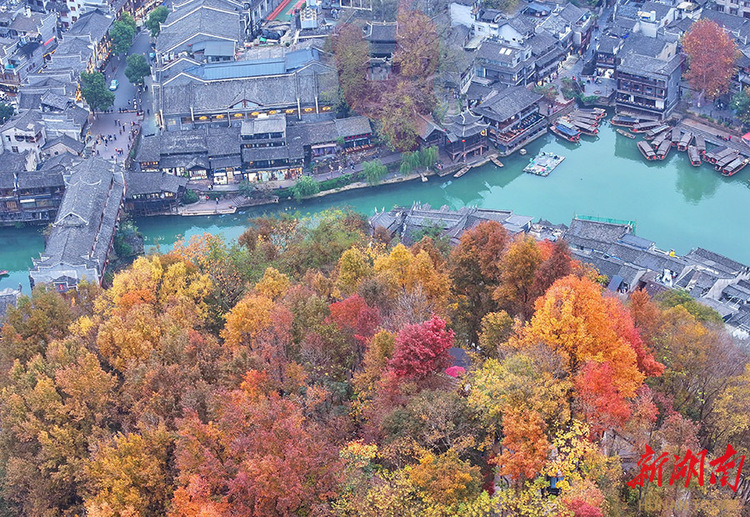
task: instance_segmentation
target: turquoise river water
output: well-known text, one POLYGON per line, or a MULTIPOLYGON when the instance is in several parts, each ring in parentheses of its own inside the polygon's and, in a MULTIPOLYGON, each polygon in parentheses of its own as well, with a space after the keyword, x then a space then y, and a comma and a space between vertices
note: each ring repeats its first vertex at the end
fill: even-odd
MULTIPOLYGON (((331 207, 350 206, 368 215, 375 209, 390 208, 396 205, 409 205, 416 200, 436 207, 447 205, 453 208, 472 206, 512 210, 516 213, 568 224, 574 215, 589 215, 636 221, 636 234, 656 241, 660 249, 672 249, 681 254, 700 246, 750 264, 750 210, 750 166, 731 178, 724 178, 707 164, 697 168, 691 166, 686 155, 673 149, 666 161, 646 162, 637 150, 635 142, 615 133, 614 128, 605 123, 597 138, 584 137, 578 146, 561 141, 550 134, 529 145, 527 156, 515 155, 503 160, 505 167, 500 169, 491 164, 471 171, 459 179, 433 177, 427 183, 415 182, 352 191, 298 204, 291 203, 217 217, 187 217, 171 216, 139 219, 135 222, 146 238, 147 246, 159 245, 162 250, 169 249, 178 238, 206 232, 223 234, 227 239, 235 239, 242 233, 249 218, 264 212, 284 210, 312 213, 331 207), (546 178, 523 173, 522 169, 539 150, 551 151, 566 157, 565 161, 546 178)), ((12 274, 0 280, 0 289, 21 284, 28 293, 28 272, 32 257, 43 251, 44 241, 40 228, 1 228, 0 233, 0 269, 8 269, 12 274)))

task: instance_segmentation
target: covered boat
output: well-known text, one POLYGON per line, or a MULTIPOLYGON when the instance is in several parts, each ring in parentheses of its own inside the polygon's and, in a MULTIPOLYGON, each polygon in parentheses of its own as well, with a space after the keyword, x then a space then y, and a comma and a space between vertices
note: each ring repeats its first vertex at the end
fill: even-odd
POLYGON ((701 155, 697 148, 691 144, 687 149, 688 156, 692 165, 696 167, 700 166, 702 164, 701 155))
POLYGON ((579 142, 580 138, 580 131, 572 125, 560 120, 555 124, 551 127, 551 131, 558 136, 570 142, 579 142))
POLYGON ((722 175, 727 176, 732 176, 738 172, 747 165, 748 159, 742 157, 738 157, 738 158, 728 164, 721 169, 722 175))
POLYGON ((633 126, 632 131, 638 133, 644 133, 661 125, 661 123, 657 121, 643 121, 645 122, 640 122, 633 126))
POLYGON ((637 146, 642 155, 648 160, 652 160, 656 159, 656 155, 653 149, 649 143, 645 141, 638 141, 637 146))
POLYGON ((695 145, 696 149, 700 154, 702 156, 705 154, 706 150, 706 145, 705 140, 703 136, 698 134, 695 138, 695 145))
POLYGON ((692 142, 693 138, 693 134, 687 130, 683 134, 678 145, 678 150, 682 151, 686 151, 688 147, 692 142))
POLYGON ((630 128, 634 126, 639 123, 639 119, 634 117, 622 115, 615 115, 610 121, 611 124, 615 126, 627 127, 630 128))
POLYGON ((663 160, 667 157, 671 148, 671 142, 665 139, 659 146, 656 153, 658 159, 663 160))
POLYGON ((645 137, 647 139, 651 139, 662 133, 666 131, 671 127, 665 124, 663 124, 646 132, 645 137))

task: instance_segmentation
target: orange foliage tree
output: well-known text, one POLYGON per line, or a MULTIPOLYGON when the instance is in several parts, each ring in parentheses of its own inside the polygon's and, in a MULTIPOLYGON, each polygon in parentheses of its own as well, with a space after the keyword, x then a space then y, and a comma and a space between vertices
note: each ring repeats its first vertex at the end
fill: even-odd
POLYGON ((725 32, 721 26, 712 20, 704 19, 694 23, 684 37, 681 45, 688 57, 689 68, 685 75, 690 84, 691 88, 699 92, 699 104, 704 95, 711 100, 728 91, 730 80, 734 72, 734 65, 739 55, 738 47, 732 38, 725 32))

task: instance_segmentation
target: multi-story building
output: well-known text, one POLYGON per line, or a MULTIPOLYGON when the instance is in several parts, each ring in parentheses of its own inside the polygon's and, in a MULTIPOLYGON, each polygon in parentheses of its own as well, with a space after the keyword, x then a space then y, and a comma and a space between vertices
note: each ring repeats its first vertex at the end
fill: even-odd
POLYGON ((18 223, 35 224, 46 224, 54 220, 64 192, 64 182, 62 172, 58 170, 27 171, 23 170, 4 170, 0 171, 0 225, 5 226, 14 225, 18 223))
POLYGON ((484 40, 477 51, 476 68, 475 76, 492 79, 505 86, 527 85, 534 80, 535 66, 531 46, 525 43, 511 44, 493 40, 484 40))
POLYGON ((97 9, 87 10, 84 14, 75 17, 69 29, 62 37, 61 47, 66 49, 66 40, 75 39, 83 40, 91 49, 90 54, 85 54, 71 49, 60 56, 53 56, 51 64, 62 57, 75 56, 88 64, 83 69, 99 68, 109 56, 111 49, 111 42, 108 34, 111 26, 114 21, 114 16, 105 10, 97 9))
POLYGON ((152 173, 146 172, 132 173, 126 175, 127 192, 125 198, 125 210, 130 214, 137 216, 163 215, 177 212, 177 208, 186 190, 187 178, 164 173, 152 173))
POLYGON ((57 18, 55 13, 32 13, 28 9, 22 10, 0 12, 0 66, 2 70, 0 74, 0 90, 12 95, 18 91, 19 85, 25 81, 29 75, 39 70, 45 62, 45 56, 55 49, 57 42, 57 33, 56 26, 57 18))
POLYGON ((41 161, 42 149, 46 142, 46 131, 44 125, 41 120, 41 113, 35 110, 29 110, 18 114, 13 117, 0 128, 0 138, 2 141, 2 153, 24 154, 29 153, 33 158, 33 165, 29 170, 35 169, 37 164, 41 161))
POLYGON ((232 60, 244 42, 245 20, 243 5, 232 0, 193 0, 175 6, 162 25, 156 44, 157 66, 163 69, 179 58, 188 58, 195 62, 209 62, 221 60, 228 55, 232 60))
POLYGON ((629 112, 648 115, 660 119, 668 117, 679 100, 679 87, 683 58, 677 51, 677 42, 669 39, 633 35, 624 45, 616 68, 615 77, 617 82, 616 105, 618 112, 629 112))
POLYGON ((277 57, 187 66, 180 70, 171 67, 160 73, 161 82, 154 85, 154 109, 162 126, 169 130, 188 129, 207 125, 216 126, 239 125, 243 120, 255 118, 261 115, 273 115, 281 113, 301 119, 305 115, 312 115, 331 111, 338 94, 338 83, 335 69, 324 62, 322 53, 313 47, 300 50, 285 52, 277 57))
POLYGON ((474 110, 488 125, 488 135, 490 140, 498 149, 501 155, 508 155, 547 132, 547 119, 540 112, 540 102, 544 97, 526 88, 518 86, 501 90, 495 90, 482 101, 474 110))

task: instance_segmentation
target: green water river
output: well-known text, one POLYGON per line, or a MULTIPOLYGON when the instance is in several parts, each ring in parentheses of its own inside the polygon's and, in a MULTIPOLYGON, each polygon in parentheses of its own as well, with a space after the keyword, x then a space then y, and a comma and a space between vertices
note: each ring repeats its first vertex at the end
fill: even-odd
MULTIPOLYGON (((654 240, 661 249, 672 249, 681 254, 700 246, 750 264, 750 210, 750 166, 731 178, 723 178, 708 165, 695 168, 690 165, 687 155, 673 149, 666 161, 646 162, 637 150, 635 142, 615 133, 614 128, 605 123, 597 138, 583 137, 579 146, 560 141, 550 134, 529 145, 527 156, 515 155, 503 160, 505 167, 500 169, 491 164, 471 171, 459 179, 433 177, 426 184, 418 181, 348 192, 302 203, 291 203, 230 215, 215 217, 183 217, 175 216, 137 219, 136 224, 145 236, 148 247, 158 243, 162 250, 168 249, 181 236, 189 237, 203 232, 220 233, 230 239, 236 238, 243 230, 249 218, 265 211, 286 210, 313 213, 328 208, 349 205, 365 214, 396 205, 410 205, 415 200, 437 207, 444 205, 459 208, 467 205, 512 210, 516 213, 568 224, 574 215, 589 215, 636 221, 636 234, 654 240), (541 150, 550 151, 567 157, 563 163, 546 178, 523 173, 522 169, 531 157, 541 150)), ((1 228, 0 233, 0 269, 11 270, 11 275, 0 280, 0 288, 15 287, 21 282, 28 293, 28 269, 31 265, 31 256, 38 256, 44 245, 41 228, 1 228)))

